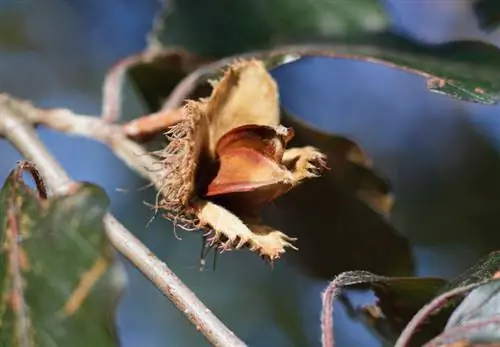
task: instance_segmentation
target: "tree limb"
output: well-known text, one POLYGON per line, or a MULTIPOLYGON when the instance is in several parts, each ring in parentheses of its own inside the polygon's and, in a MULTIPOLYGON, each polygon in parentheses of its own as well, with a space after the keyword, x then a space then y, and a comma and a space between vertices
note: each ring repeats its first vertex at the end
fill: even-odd
MULTIPOLYGON (((17 100, 6 95, 0 95, 0 137, 4 137, 14 145, 25 157, 36 165, 52 193, 63 193, 68 191, 73 183, 68 175, 46 148, 37 135, 33 125, 44 124, 56 130, 85 136, 104 142, 110 146, 120 158, 136 171, 153 182, 158 182, 158 174, 147 170, 154 166, 154 158, 146 154, 144 149, 126 138, 117 127, 106 123, 100 119, 88 116, 78 116, 68 110, 41 110, 36 108, 29 103, 17 100)), ((150 250, 137 239, 118 221, 111 214, 107 214, 104 219, 105 228, 108 236, 114 247, 138 268, 165 295, 171 300, 174 304, 214 346, 229 347, 247 346, 232 333, 161 260, 156 257, 150 250)))
POLYGON ((0 105, 3 105, 1 109, 7 109, 25 122, 30 125, 41 125, 46 126, 51 129, 72 135, 80 136, 99 141, 105 144, 121 159, 132 169, 143 177, 155 184, 159 183, 161 178, 159 173, 155 168, 157 167, 155 158, 148 153, 144 148, 126 137, 120 126, 112 124, 95 116, 76 114, 67 109, 43 109, 37 108, 28 102, 16 99, 4 94, 0 94, 0 105))

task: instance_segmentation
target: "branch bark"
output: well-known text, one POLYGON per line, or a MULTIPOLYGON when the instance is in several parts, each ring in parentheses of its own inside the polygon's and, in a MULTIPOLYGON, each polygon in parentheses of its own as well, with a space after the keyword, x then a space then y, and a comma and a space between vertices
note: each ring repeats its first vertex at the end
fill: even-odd
MULTIPOLYGON (((44 110, 38 109, 26 102, 20 101, 6 95, 0 95, 0 137, 4 137, 14 145, 22 154, 25 158, 31 161, 37 166, 51 193, 63 193, 68 191, 73 182, 64 170, 46 148, 37 135, 34 126, 38 124, 43 124, 60 131, 86 136, 106 143, 133 169, 154 183, 158 181, 158 174, 147 169, 154 167, 155 161, 153 157, 148 155, 142 147, 127 139, 118 128, 95 117, 77 115, 68 110, 59 109, 55 110, 44 110)), ((245 346, 247 345, 233 334, 195 295, 170 269, 167 265, 159 259, 144 245, 138 240, 118 221, 110 214, 106 214, 104 221, 107 234, 114 247, 138 268, 178 308, 205 337, 212 345, 222 347, 245 346)))

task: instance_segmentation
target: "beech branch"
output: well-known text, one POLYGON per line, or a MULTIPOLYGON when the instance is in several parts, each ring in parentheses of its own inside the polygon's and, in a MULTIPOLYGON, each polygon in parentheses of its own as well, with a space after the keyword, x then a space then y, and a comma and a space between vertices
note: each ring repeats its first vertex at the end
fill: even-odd
MULTIPOLYGON (((51 193, 67 193, 74 183, 61 166, 48 151, 36 133, 35 126, 41 124, 55 130, 98 140, 106 144, 132 169, 153 183, 158 182, 158 173, 154 171, 155 158, 151 156, 139 145, 127 139, 119 127, 92 116, 78 115, 66 109, 38 109, 29 103, 15 99, 7 95, 0 94, 0 136, 5 138, 20 151, 22 155, 36 165, 51 193)), ((115 248, 142 272, 191 322, 213 346, 230 347, 247 346, 218 319, 174 273, 167 265, 159 259, 118 221, 111 214, 107 214, 104 219, 105 228, 109 239, 115 248)))

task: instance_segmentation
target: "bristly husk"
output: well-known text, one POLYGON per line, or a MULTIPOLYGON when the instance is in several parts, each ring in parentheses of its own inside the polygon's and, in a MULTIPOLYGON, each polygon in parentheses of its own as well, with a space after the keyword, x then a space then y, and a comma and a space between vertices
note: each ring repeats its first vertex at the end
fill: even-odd
MULTIPOLYGON (((267 126, 276 129, 276 136, 281 136, 279 101, 277 85, 260 60, 238 61, 229 67, 220 81, 214 84, 214 89, 210 97, 196 101, 189 101, 183 108, 184 120, 174 126, 166 133, 169 143, 161 154, 163 176, 159 193, 162 198, 157 206, 165 211, 164 216, 185 229, 207 229, 212 232, 211 243, 223 250, 235 249, 246 245, 253 251, 271 260, 278 258, 285 251, 285 247, 292 247, 291 238, 261 223, 255 211, 233 213, 228 209, 204 198, 204 187, 211 176, 214 165, 218 160, 216 149, 219 139, 233 129, 246 125, 267 126)), ((317 176, 312 170, 316 169, 314 162, 323 163, 323 155, 309 148, 305 155, 297 148, 297 160, 290 161, 292 168, 279 160, 277 172, 273 179, 282 177, 283 183, 296 185, 304 179, 317 176)))
POLYGON ((204 127, 199 125, 203 119, 203 115, 198 109, 200 105, 192 101, 187 103, 183 110, 185 114, 184 120, 175 125, 165 134, 169 142, 165 149, 160 153, 162 166, 162 175, 161 188, 159 192, 161 196, 159 207, 165 211, 165 216, 175 222, 181 221, 180 226, 186 228, 190 228, 194 227, 193 215, 187 209, 193 196, 193 192, 195 187, 195 180, 198 156, 201 150, 202 142, 195 141, 196 138, 203 138, 204 127))

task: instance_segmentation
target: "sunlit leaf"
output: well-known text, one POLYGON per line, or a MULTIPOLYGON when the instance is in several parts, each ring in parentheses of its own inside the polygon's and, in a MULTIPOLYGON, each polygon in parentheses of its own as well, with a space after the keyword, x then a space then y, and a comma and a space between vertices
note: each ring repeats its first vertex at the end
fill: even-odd
POLYGON ((0 346, 44 347, 89 346, 118 346, 118 339, 115 332, 114 313, 119 294, 123 284, 123 274, 114 266, 110 247, 106 240, 102 219, 107 210, 109 202, 105 192, 95 185, 84 183, 74 187, 70 194, 52 197, 48 200, 42 200, 19 179, 19 171, 13 171, 6 181, 0 193, 0 243, 2 247, 0 258, 0 346))

